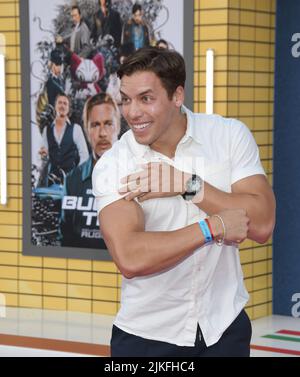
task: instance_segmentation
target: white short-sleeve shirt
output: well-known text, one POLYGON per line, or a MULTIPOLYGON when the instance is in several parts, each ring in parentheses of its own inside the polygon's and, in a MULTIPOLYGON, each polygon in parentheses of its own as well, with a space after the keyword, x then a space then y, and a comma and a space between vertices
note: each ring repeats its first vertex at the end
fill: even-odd
MULTIPOLYGON (((116 326, 127 332, 144 338, 162 341, 181 346, 194 346, 198 323, 201 329, 207 346, 211 346, 219 340, 223 333, 235 319, 244 307, 249 297, 243 281, 243 276, 237 247, 225 245, 220 247, 215 244, 207 244, 195 250, 193 254, 171 268, 151 275, 130 279, 122 278, 121 307, 114 322, 116 326)), ((124 134, 97 163, 93 172, 93 189, 97 204, 98 212, 108 205, 122 198, 118 191, 121 186, 120 179, 127 175, 140 170, 140 164, 151 161, 164 160, 183 170, 187 158, 200 159, 201 172, 195 171, 203 176, 205 181, 225 192, 231 192, 231 185, 244 178, 258 174, 266 175, 260 161, 258 148, 252 134, 244 124, 234 119, 226 119, 217 115, 195 114, 184 107, 183 111, 187 114, 187 131, 177 147, 175 158, 171 160, 150 148, 137 143, 131 130, 124 134)), ((139 204, 144 212, 145 222, 145 231, 170 231, 185 227, 206 217, 206 214, 190 201, 185 201, 181 196, 148 200, 139 204)))

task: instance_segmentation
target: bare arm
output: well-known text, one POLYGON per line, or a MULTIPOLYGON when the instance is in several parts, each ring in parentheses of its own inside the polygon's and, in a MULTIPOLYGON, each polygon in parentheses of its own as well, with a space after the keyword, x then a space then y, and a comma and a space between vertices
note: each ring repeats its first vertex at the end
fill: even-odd
POLYGON ((197 198, 194 199, 196 205, 209 215, 219 212, 227 208, 235 209, 236 208, 242 208, 246 211, 247 215, 250 219, 248 235, 248 238, 260 243, 264 243, 268 241, 273 231, 275 220, 275 198, 272 190, 265 176, 263 175, 254 175, 241 180, 232 185, 232 192, 228 193, 221 191, 207 183, 204 184, 204 195, 202 200, 197 204, 197 198))
POLYGON ((204 238, 198 224, 194 224, 185 228, 176 231, 160 232, 145 232, 144 215, 142 209, 135 201, 127 201, 122 199, 106 207, 100 213, 100 221, 102 234, 114 261, 124 276, 128 278, 140 275, 149 275, 166 269, 174 265, 189 255, 196 249, 204 244, 204 238))
MULTIPOLYGON (((257 174, 240 180, 235 183, 231 186, 232 193, 223 192, 205 181, 204 188, 193 200, 194 204, 209 215, 228 209, 244 209, 250 219, 248 238, 260 243, 265 243, 270 237, 273 231, 275 220, 275 198, 272 189, 265 176, 261 174, 257 174)), ((121 181, 126 184, 124 192, 128 191, 127 199, 131 200, 137 197, 142 202, 149 199, 178 195, 185 191, 186 183, 191 176, 190 174, 185 174, 168 165, 169 173, 164 175, 160 172, 164 164, 155 164, 150 164, 142 173, 132 174, 121 181), (166 187, 171 187, 167 191, 163 189, 163 182, 170 181, 166 187), (156 180, 152 177, 159 177, 156 180), (136 182, 139 177, 139 183, 136 182), (141 189, 137 190, 138 186, 141 189)))
MULTIPOLYGON (((149 232, 145 231, 145 226, 143 210, 135 201, 128 201, 121 199, 105 207, 100 213, 99 217, 102 234, 114 261, 123 275, 128 278, 153 274, 164 270, 173 266, 190 255, 198 248, 204 245, 205 241, 204 237, 197 223, 191 225, 175 231, 155 232, 149 232)), ((249 220, 243 210, 229 210, 221 213, 226 226, 227 233, 226 239, 230 241, 244 240, 247 234, 249 220)), ((222 235, 222 226, 217 218, 211 218, 210 221, 215 235, 222 235)))

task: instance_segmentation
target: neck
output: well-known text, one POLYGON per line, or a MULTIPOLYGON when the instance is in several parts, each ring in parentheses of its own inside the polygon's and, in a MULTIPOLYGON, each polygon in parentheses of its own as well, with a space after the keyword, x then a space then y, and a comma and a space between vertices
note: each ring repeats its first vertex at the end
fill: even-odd
POLYGON ((106 16, 107 14, 107 10, 106 6, 102 6, 101 8, 104 15, 106 16))
POLYGON ((65 117, 57 117, 55 122, 55 126, 59 127, 63 127, 65 124, 67 120, 67 118, 65 117))
POLYGON ((169 128, 168 131, 152 144, 150 145, 151 149, 163 154, 170 158, 174 158, 177 147, 180 141, 186 133, 187 126, 187 122, 186 115, 181 113, 181 112, 175 116, 171 121, 172 127, 169 128))

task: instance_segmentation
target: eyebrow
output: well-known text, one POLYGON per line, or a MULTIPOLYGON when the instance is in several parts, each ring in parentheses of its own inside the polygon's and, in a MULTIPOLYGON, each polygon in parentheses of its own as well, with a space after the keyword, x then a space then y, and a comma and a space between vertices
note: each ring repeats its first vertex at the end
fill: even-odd
MULTIPOLYGON (((142 96, 150 93, 153 93, 153 90, 152 89, 148 89, 138 94, 138 96, 142 96)), ((129 96, 121 90, 120 91, 121 95, 122 95, 129 98, 129 96)))
POLYGON ((97 120, 93 122, 90 122, 91 125, 94 125, 104 123, 113 123, 113 119, 105 119, 102 121, 97 120))

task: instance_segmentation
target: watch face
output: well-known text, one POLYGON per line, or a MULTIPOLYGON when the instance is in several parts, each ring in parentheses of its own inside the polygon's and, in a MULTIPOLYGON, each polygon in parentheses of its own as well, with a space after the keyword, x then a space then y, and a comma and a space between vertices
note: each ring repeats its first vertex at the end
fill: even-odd
POLYGON ((193 177, 189 179, 189 180, 187 183, 187 192, 190 193, 196 194, 197 193, 201 190, 202 184, 202 180, 199 176, 195 175, 193 175, 193 177))

